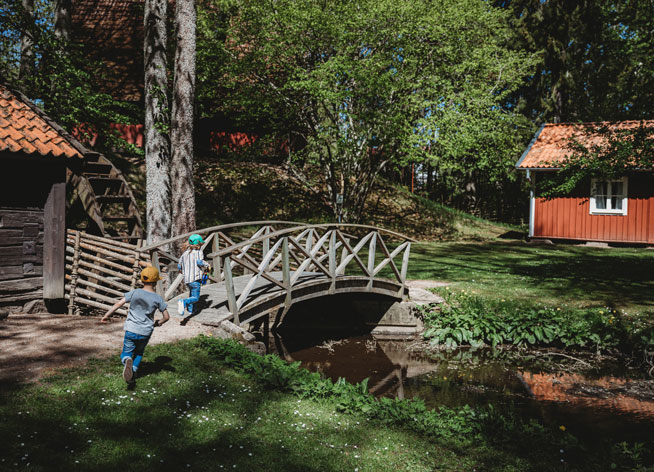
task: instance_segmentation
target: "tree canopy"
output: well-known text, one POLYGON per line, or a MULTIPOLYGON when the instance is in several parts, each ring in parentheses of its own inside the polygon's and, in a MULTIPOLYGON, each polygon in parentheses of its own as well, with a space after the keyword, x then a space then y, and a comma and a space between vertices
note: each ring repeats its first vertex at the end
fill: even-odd
MULTIPOLYGON (((436 1, 401 1, 391 0, 351 2, 306 0, 269 2, 261 0, 243 0, 229 4, 232 14, 222 51, 214 56, 230 58, 222 69, 222 85, 230 91, 221 106, 237 109, 244 115, 253 114, 270 127, 296 137, 304 146, 291 152, 296 162, 317 164, 326 176, 330 200, 335 209, 339 193, 343 196, 344 218, 357 219, 374 178, 387 166, 428 159, 436 161, 444 167, 461 165, 467 159, 477 160, 478 165, 493 168, 507 156, 498 156, 498 142, 509 143, 521 119, 505 106, 506 98, 522 84, 531 67, 530 55, 506 47, 512 38, 507 14, 479 0, 436 1)), ((205 22, 203 36, 218 34, 205 22)))

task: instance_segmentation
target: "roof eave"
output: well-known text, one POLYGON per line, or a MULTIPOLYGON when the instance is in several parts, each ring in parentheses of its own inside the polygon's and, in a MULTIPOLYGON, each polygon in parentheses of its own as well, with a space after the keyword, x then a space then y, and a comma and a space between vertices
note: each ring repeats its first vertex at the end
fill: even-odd
POLYGON ((544 122, 537 131, 526 149, 521 156, 519 160, 516 164, 516 168, 519 170, 522 163, 533 146, 546 125, 544 122))

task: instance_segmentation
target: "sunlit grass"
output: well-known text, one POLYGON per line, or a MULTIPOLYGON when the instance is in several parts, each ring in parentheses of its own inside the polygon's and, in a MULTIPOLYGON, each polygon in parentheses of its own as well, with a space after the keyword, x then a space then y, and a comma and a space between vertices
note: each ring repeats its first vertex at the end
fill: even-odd
POLYGON ((0 437, 3 445, 0 470, 154 470, 341 471, 427 471, 442 467, 449 470, 462 460, 415 434, 336 412, 333 405, 326 401, 298 400, 295 396, 262 389, 253 378, 218 367, 202 350, 189 343, 148 347, 146 358, 152 361, 143 367, 149 374, 139 379, 133 392, 128 390, 120 375, 121 367, 116 359, 93 360, 85 368, 62 371, 37 385, 2 394, 0 437))
POLYGON ((654 251, 641 248, 599 248, 560 244, 552 246, 530 245, 520 241, 489 241, 473 243, 461 243, 453 242, 413 244, 408 277, 414 279, 427 279, 450 282, 451 288, 466 290, 491 298, 573 307, 610 307, 634 313, 654 312, 654 299, 650 296, 654 291, 654 251))

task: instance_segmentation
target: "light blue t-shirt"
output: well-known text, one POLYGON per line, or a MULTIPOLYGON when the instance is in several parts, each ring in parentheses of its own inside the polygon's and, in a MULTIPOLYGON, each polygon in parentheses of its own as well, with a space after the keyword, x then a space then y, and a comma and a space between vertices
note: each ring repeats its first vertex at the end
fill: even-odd
POLYGON ((167 309, 167 304, 161 296, 155 293, 140 289, 135 289, 124 294, 125 300, 130 304, 127 318, 125 322, 124 329, 127 331, 144 336, 151 336, 154 326, 154 314, 157 309, 162 312, 167 309))

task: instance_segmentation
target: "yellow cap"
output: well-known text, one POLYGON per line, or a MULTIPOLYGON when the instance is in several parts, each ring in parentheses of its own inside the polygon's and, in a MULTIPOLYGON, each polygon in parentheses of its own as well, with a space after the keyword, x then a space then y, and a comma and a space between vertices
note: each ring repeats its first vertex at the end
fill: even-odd
POLYGON ((156 282, 160 280, 159 272, 156 268, 152 266, 148 266, 143 269, 140 276, 142 282, 151 283, 156 282))

